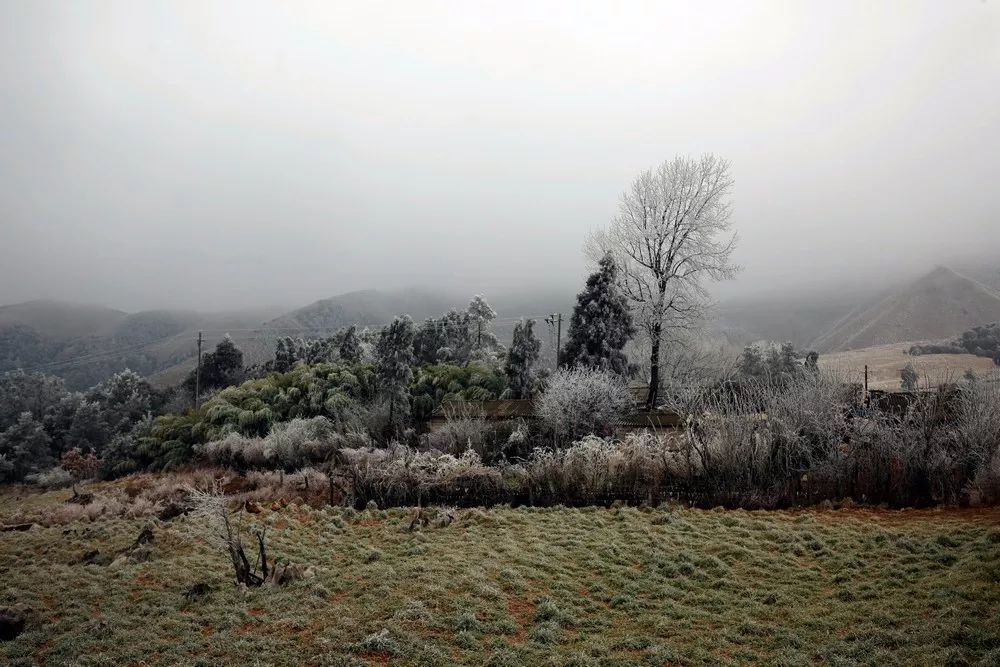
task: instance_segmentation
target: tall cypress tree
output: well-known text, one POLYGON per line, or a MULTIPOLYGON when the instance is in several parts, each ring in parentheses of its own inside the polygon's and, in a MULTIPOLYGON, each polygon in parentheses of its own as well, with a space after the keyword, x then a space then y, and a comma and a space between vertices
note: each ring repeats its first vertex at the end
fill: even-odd
POLYGON ((345 331, 339 350, 339 355, 342 360, 348 363, 356 363, 360 361, 362 357, 362 351, 360 341, 356 332, 356 328, 353 324, 345 331))
POLYGON ((540 354, 541 342, 533 333, 534 320, 528 319, 516 323, 513 330, 513 337, 511 345, 507 352, 507 356, 504 370, 508 378, 510 397, 516 399, 530 399, 537 375, 535 368, 540 354))
POLYGON ((628 370, 628 360, 623 351, 624 346, 635 333, 635 329, 627 302, 617 287, 617 268, 611 254, 606 254, 599 262, 598 270, 588 277, 585 288, 577 296, 577 301, 570 319, 567 340, 561 356, 562 364, 568 367, 579 366, 607 370, 624 376, 628 370))
POLYGON ((407 315, 396 317, 392 323, 382 328, 376 345, 377 375, 380 388, 383 395, 389 402, 389 426, 398 432, 409 415, 408 388, 413 376, 412 367, 414 362, 413 347, 415 329, 412 319, 407 315))

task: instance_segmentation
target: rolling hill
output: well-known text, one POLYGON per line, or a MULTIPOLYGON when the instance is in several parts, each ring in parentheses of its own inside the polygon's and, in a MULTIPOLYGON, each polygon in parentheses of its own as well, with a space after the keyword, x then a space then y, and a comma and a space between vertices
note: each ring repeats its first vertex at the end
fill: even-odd
POLYGON ((379 326, 389 322, 396 316, 404 313, 419 321, 427 317, 440 315, 450 309, 464 307, 469 298, 453 294, 415 288, 396 290, 367 290, 351 292, 318 301, 280 316, 266 323, 265 328, 276 332, 287 331, 292 335, 300 335, 304 332, 314 331, 318 333, 331 332, 345 326, 379 326))
POLYGON ((1000 320, 1000 296, 981 284, 946 267, 940 266, 901 289, 871 303, 857 307, 812 342, 810 346, 820 352, 836 352, 902 342, 950 338, 973 326, 1000 320))
POLYGON ((154 376, 169 369, 179 370, 181 376, 194 364, 197 330, 208 330, 207 342, 210 346, 227 331, 258 326, 281 310, 273 307, 218 313, 172 310, 145 311, 131 314, 108 308, 52 301, 34 301, 0 307, 0 371, 22 368, 42 371, 63 377, 71 389, 86 388, 127 367, 145 375, 154 376))

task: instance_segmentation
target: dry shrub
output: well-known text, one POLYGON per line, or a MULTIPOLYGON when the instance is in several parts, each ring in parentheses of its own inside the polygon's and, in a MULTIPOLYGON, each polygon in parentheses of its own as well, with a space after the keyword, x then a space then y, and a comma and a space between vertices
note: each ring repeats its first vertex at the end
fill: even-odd
POLYGON ((678 477, 683 469, 682 453, 676 449, 672 440, 647 433, 634 433, 617 442, 589 435, 564 449, 537 449, 520 468, 524 475, 519 475, 532 502, 544 504, 569 504, 573 505, 604 504, 619 499, 635 502, 658 502, 660 495, 674 478, 678 477))
POLYGON ((458 457, 436 451, 421 452, 399 444, 395 444, 386 449, 355 449, 342 451, 346 473, 351 482, 355 505, 361 507, 373 500, 381 507, 397 505, 411 505, 448 502, 455 504, 491 504, 504 497, 504 481, 500 468, 485 466, 477 453, 468 449, 458 457))
POLYGON ((457 415, 449 418, 438 430, 423 435, 422 444, 424 448, 438 451, 458 457, 467 450, 473 450, 485 463, 495 463, 516 452, 523 441, 518 436, 527 429, 523 422, 516 421, 493 423, 488 422, 484 419, 465 415, 457 415))
POLYGON ((213 463, 242 469, 251 468, 278 468, 290 470, 329 460, 339 448, 366 436, 355 434, 345 435, 337 433, 332 422, 323 416, 309 419, 294 419, 288 422, 275 424, 267 435, 262 437, 246 436, 233 432, 218 440, 198 446, 197 451, 213 463))
POLYGON ((27 475, 25 481, 45 489, 55 489, 68 487, 74 483, 74 477, 70 472, 59 466, 57 466, 44 471, 27 475))

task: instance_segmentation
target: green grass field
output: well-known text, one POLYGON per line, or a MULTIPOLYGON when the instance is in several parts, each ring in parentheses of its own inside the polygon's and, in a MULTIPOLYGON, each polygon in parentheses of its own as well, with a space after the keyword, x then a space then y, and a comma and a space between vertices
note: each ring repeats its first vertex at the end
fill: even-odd
MULTIPOLYGON (((155 523, 151 560, 116 568, 78 563, 84 553, 96 549, 106 553, 129 545, 146 521, 111 518, 0 534, 0 604, 23 603, 32 608, 28 629, 16 640, 0 644, 0 664, 7 665, 550 665, 868 664, 885 665, 1000 664, 1000 514, 997 510, 880 512, 863 510, 784 512, 705 511, 681 509, 500 509, 456 511, 453 524, 409 533, 410 511, 318 509, 291 507, 251 516, 254 522, 268 522, 271 555, 320 568, 317 576, 285 587, 241 591, 232 586, 226 558, 208 544, 204 520, 187 517, 155 523), (206 598, 187 600, 183 592, 200 581, 214 588, 206 598)), ((65 491, 33 497, 32 503, 64 499, 65 491)), ((0 516, 15 501, 0 497, 0 516)))

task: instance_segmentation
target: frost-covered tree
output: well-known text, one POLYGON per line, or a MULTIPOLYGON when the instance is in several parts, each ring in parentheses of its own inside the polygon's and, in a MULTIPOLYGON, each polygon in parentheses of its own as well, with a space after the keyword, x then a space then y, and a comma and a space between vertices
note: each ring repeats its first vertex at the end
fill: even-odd
POLYGON ((471 332, 475 337, 474 347, 472 355, 476 360, 487 360, 495 357, 500 348, 499 342, 491 327, 497 315, 495 311, 482 295, 477 294, 472 299, 467 307, 467 311, 471 324, 471 332))
POLYGON ((14 480, 15 468, 13 462, 7 459, 6 454, 0 454, 0 483, 14 480))
POLYGON ((909 363, 900 370, 900 385, 903 390, 910 391, 917 390, 919 379, 918 373, 911 363, 909 363))
POLYGON ((49 409, 59 403, 67 393, 62 379, 42 373, 28 373, 20 370, 0 374, 0 431, 4 430, 19 421, 21 413, 26 411, 31 413, 35 420, 42 420, 49 409))
POLYGON ((50 448, 51 440, 40 422, 34 419, 31 412, 25 411, 20 414, 16 422, 0 434, 0 455, 6 462, 5 466, 8 470, 6 474, 10 479, 22 480, 25 475, 50 468, 54 463, 50 448))
POLYGON ((138 422, 149 414, 152 408, 152 397, 153 391, 148 381, 128 368, 107 379, 89 392, 88 398, 98 403, 103 412, 103 419, 114 432, 128 431, 132 424, 138 422))
MULTIPOLYGON (((214 351, 204 354, 201 361, 200 387, 202 392, 214 389, 219 389, 238 384, 245 379, 245 370, 243 366, 243 353, 235 344, 228 333, 218 344, 214 351)), ((193 392, 196 382, 196 370, 192 370, 185 381, 185 387, 193 392)))
MULTIPOLYGON (((109 425, 104 411, 98 402, 89 400, 82 400, 77 406, 68 431, 64 436, 65 449, 77 448, 89 452, 99 452, 104 446, 116 430, 109 425)), ((119 429, 128 430, 123 425, 119 425, 119 429)))
POLYGON ((805 357, 804 367, 810 372, 815 373, 819 370, 818 366, 819 354, 815 351, 809 351, 805 357))
POLYGON ((293 368, 300 357, 299 347, 296 341, 289 336, 279 337, 276 342, 276 346, 274 362, 273 366, 275 371, 283 373, 289 371, 293 368))
POLYGON ((468 312, 451 310, 441 318, 447 336, 447 345, 440 350, 438 362, 447 362, 460 365, 467 364, 473 351, 474 339, 471 328, 471 318, 468 312))
POLYGON ((531 398, 537 378, 536 366, 538 361, 542 342, 535 336, 533 328, 535 321, 531 319, 518 321, 514 326, 512 342, 508 350, 504 369, 508 379, 510 397, 516 399, 526 399, 531 398))
POLYGON ((409 406, 407 390, 413 376, 412 368, 414 360, 413 347, 415 329, 412 319, 407 315, 395 319, 381 330, 376 347, 377 373, 380 391, 389 405, 389 424, 398 430, 398 426, 409 416, 409 406))
POLYGON ((577 301, 569 322, 567 341, 561 356, 561 363, 568 367, 577 366, 609 370, 624 376, 628 373, 628 359, 623 349, 635 332, 628 303, 618 287, 616 266, 612 254, 605 254, 599 262, 598 270, 588 277, 585 288, 577 296, 577 301))
POLYGON ((414 353, 416 363, 420 365, 431 365, 436 364, 441 360, 442 352, 448 345, 447 327, 443 319, 427 318, 416 332, 414 340, 414 353))
POLYGON ((536 401, 537 411, 547 428, 551 431, 558 442, 566 443, 590 434, 601 436, 611 436, 624 414, 631 408, 632 398, 624 378, 619 374, 605 370, 579 367, 561 369, 550 377, 546 389, 536 401))
POLYGON ((339 353, 340 359, 347 363, 359 363, 362 359, 363 354, 360 341, 356 331, 356 327, 352 325, 345 332, 339 348, 339 353))
POLYGON ((729 197, 733 184, 728 162, 707 154, 699 160, 679 157, 640 174, 621 198, 619 210, 606 231, 595 234, 590 243, 591 254, 611 253, 620 272, 619 281, 637 323, 650 342, 650 377, 646 405, 653 409, 659 400, 661 349, 664 343, 683 339, 683 334, 700 327, 710 300, 705 281, 727 279, 735 275, 736 267, 729 261, 737 240, 731 232, 729 197))

